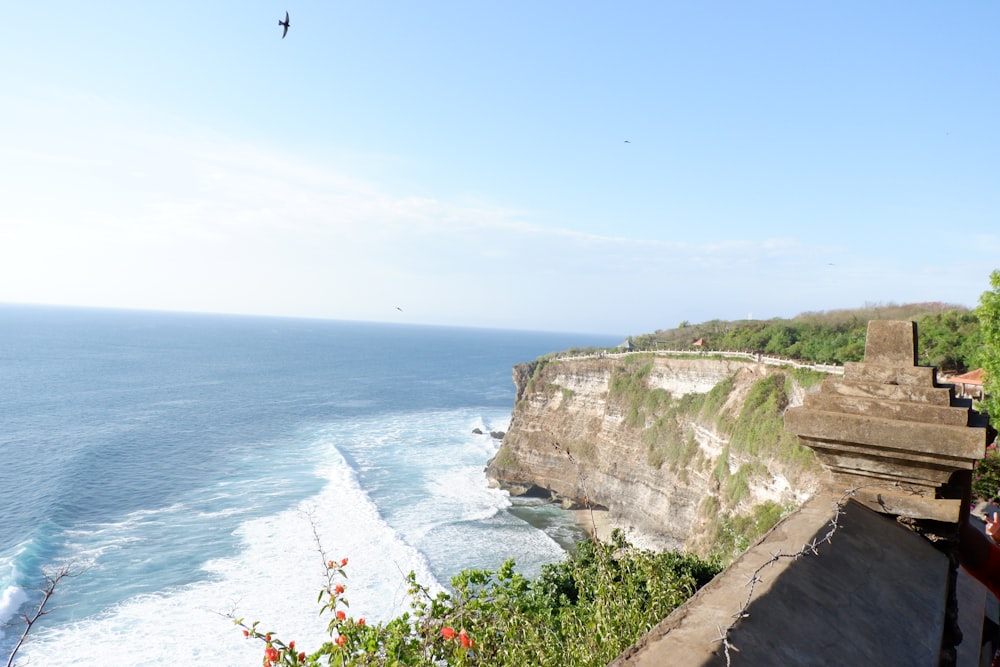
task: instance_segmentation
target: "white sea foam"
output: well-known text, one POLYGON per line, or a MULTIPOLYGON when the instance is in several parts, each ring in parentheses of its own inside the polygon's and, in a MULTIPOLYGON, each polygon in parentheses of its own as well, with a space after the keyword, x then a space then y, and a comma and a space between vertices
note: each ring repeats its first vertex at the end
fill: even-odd
POLYGON ((29 599, 27 594, 23 589, 16 585, 8 585, 0 594, 0 640, 6 636, 5 629, 6 622, 13 620, 21 608, 29 599))
MULTIPOLYGON (((231 612, 309 650, 326 639, 326 620, 318 617, 315 597, 323 582, 323 562, 313 532, 330 559, 349 558, 347 588, 350 614, 375 622, 392 618, 407 610, 405 574, 414 570, 419 581, 440 590, 434 571, 450 576, 464 566, 494 568, 509 556, 518 555, 519 570, 532 575, 542 563, 557 560, 563 552, 554 540, 501 510, 511 503, 506 493, 487 487, 482 463, 495 453, 499 443, 487 434, 473 434, 471 429, 496 430, 503 419, 473 418, 463 411, 374 418, 318 427, 288 453, 318 467, 297 469, 324 480, 317 493, 291 508, 237 523, 248 507, 231 507, 234 498, 265 507, 268 498, 288 495, 288 479, 260 476, 267 468, 251 471, 237 483, 220 483, 205 497, 160 509, 136 511, 119 522, 95 525, 70 535, 66 545, 107 580, 118 567, 124 581, 166 577, 185 566, 169 559, 189 559, 212 522, 233 523, 234 553, 204 561, 199 575, 183 577, 185 584, 170 587, 157 580, 136 588, 137 594, 97 614, 41 629, 23 650, 25 660, 38 665, 107 665, 108 656, 127 649, 129 665, 206 664, 255 664, 263 647, 243 638, 226 614, 231 612), (361 470, 390 471, 377 507, 335 444, 346 448, 361 470), (150 544, 167 539, 170 558, 160 554, 149 562, 150 544), (437 564, 433 569, 424 554, 431 555, 437 564)), ((101 595, 92 585, 88 602, 101 595)))
POLYGON ((318 617, 315 599, 323 580, 322 560, 314 539, 313 528, 330 558, 349 557, 347 591, 351 614, 375 621, 388 619, 407 609, 405 574, 413 569, 421 582, 437 586, 421 553, 405 544, 381 518, 339 453, 329 445, 324 456, 328 462, 321 472, 328 481, 319 494, 284 512, 244 522, 237 531, 243 548, 231 557, 213 560, 204 567, 212 575, 209 580, 157 594, 134 597, 99 616, 41 631, 24 649, 25 661, 40 665, 108 665, 108 657, 127 651, 129 665, 206 664, 249 665, 260 659, 261 646, 243 638, 226 615, 230 612, 296 641, 304 649, 317 646, 325 637, 326 621, 318 617))
POLYGON ((0 641, 5 637, 5 625, 14 619, 20 611, 22 606, 29 600, 29 596, 19 584, 20 576, 16 564, 17 559, 27 548, 27 543, 21 543, 13 548, 9 557, 0 558, 0 641))

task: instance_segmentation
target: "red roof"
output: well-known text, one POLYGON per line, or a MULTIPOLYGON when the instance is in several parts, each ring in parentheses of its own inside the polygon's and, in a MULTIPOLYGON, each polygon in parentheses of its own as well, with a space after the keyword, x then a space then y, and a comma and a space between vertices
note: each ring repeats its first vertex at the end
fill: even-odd
POLYGON ((704 340, 700 338, 699 339, 693 342, 692 345, 697 346, 703 346, 704 344, 704 340))
POLYGON ((975 385, 982 385, 985 374, 984 369, 977 369, 961 375, 951 377, 946 380, 950 383, 955 383, 975 385))

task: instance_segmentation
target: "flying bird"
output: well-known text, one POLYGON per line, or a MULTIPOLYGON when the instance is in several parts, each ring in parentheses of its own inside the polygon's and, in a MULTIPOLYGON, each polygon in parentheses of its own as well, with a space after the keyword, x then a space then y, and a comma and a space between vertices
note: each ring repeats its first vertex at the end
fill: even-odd
POLYGON ((396 306, 396 309, 401 312, 403 312, 403 309, 400 307, 396 306))
POLYGON ((283 27, 282 39, 284 39, 287 34, 289 27, 290 27, 289 16, 288 12, 286 11, 285 17, 284 21, 279 20, 278 25, 283 27))
POLYGON ((625 140, 624 143, 632 143, 628 140, 625 140))

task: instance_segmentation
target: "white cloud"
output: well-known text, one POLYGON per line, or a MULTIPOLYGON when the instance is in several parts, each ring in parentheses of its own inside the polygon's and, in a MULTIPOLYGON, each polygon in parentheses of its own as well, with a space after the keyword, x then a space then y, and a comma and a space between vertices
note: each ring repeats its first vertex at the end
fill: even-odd
MULTIPOLYGON (((33 126, 4 148, 0 180, 0 300, 386 320, 405 304, 407 319, 431 323, 636 333, 699 318, 788 315, 807 310, 851 306, 874 300, 954 300, 972 284, 984 284, 989 270, 975 265, 976 282, 943 264, 916 273, 877 248, 865 255, 842 245, 814 245, 791 237, 715 239, 702 243, 616 237, 545 225, 535 213, 495 205, 474 194, 461 201, 397 192, 349 173, 349 161, 314 164, 270 147, 237 140, 216 132, 99 104, 82 104, 75 116, 40 114, 55 126, 33 126)), ((979 247, 997 246, 995 234, 976 239, 979 247)))

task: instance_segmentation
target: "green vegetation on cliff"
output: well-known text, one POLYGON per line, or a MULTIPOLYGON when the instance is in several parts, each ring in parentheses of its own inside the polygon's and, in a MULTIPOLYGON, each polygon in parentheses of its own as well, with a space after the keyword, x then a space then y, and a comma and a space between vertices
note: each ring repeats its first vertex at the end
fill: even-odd
POLYGON ((733 421, 723 420, 723 430, 728 434, 734 451, 747 453, 752 456, 776 459, 791 465, 806 463, 812 460, 810 449, 799 446, 796 436, 784 429, 784 413, 789 404, 789 377, 782 372, 760 379, 752 385, 743 402, 738 416, 733 421))
POLYGON ((628 427, 640 430, 642 440, 647 446, 649 464, 656 468, 668 463, 673 471, 690 465, 700 450, 692 432, 693 424, 708 422, 722 435, 728 436, 734 452, 782 461, 787 469, 797 469, 812 463, 811 451, 799 445, 796 436, 784 430, 783 418, 793 381, 804 387, 812 386, 827 375, 811 371, 779 372, 755 381, 742 401, 739 413, 733 414, 723 409, 736 387, 734 375, 721 380, 706 394, 688 394, 675 398, 663 389, 649 387, 646 380, 654 364, 650 355, 634 355, 612 371, 608 399, 622 407, 628 427))
POLYGON ((704 397, 697 394, 689 394, 677 399, 661 388, 649 388, 647 378, 653 366, 652 355, 634 355, 613 370, 609 384, 608 401, 620 405, 624 413, 626 426, 640 431, 642 440, 647 448, 647 462, 657 470, 666 464, 672 472, 686 472, 693 464, 700 468, 701 461, 696 459, 701 451, 691 432, 690 425, 693 415, 702 412, 704 397))
POLYGON ((692 342, 701 339, 703 350, 744 351, 791 358, 812 363, 833 364, 862 360, 868 321, 874 319, 896 319, 917 321, 918 325, 920 364, 936 366, 947 372, 963 372, 980 364, 980 323, 976 313, 960 306, 938 303, 869 306, 861 309, 805 313, 789 319, 722 321, 716 320, 694 325, 685 323, 680 327, 632 337, 634 344, 641 350, 670 349, 692 349, 692 342))
POLYGON ((805 473, 817 472, 812 451, 798 443, 796 436, 785 430, 783 418, 794 387, 809 388, 820 382, 827 374, 805 369, 784 370, 767 374, 747 384, 745 379, 738 384, 735 373, 718 382, 708 393, 690 393, 676 398, 662 389, 650 387, 647 381, 654 363, 652 354, 638 354, 627 358, 612 370, 607 401, 621 409, 626 426, 637 431, 646 449, 646 461, 652 468, 668 470, 680 483, 687 483, 694 472, 709 475, 715 490, 710 510, 702 513, 710 537, 702 542, 705 549, 727 561, 759 537, 792 508, 768 501, 755 505, 751 496, 751 489, 766 484, 777 471, 794 481, 805 473), (727 440, 713 464, 696 439, 696 429, 708 428, 727 440), (743 394, 732 395, 739 389, 743 394))
MULTIPOLYGON (((983 402, 986 411, 995 416, 1000 416, 1000 270, 994 270, 990 276, 990 289, 981 295, 976 313, 981 324, 980 366, 986 371, 985 389, 988 396, 983 402)), ((994 423, 1000 420, 994 418, 994 423)))

